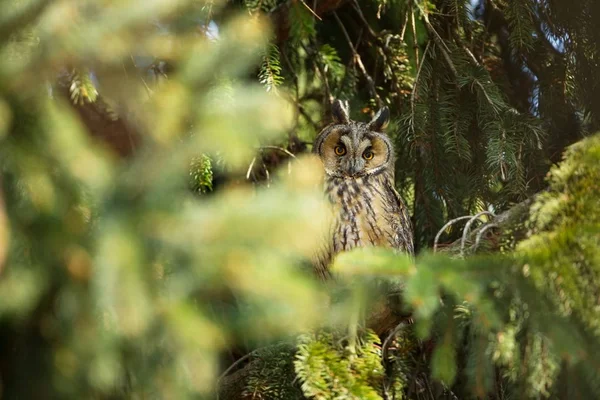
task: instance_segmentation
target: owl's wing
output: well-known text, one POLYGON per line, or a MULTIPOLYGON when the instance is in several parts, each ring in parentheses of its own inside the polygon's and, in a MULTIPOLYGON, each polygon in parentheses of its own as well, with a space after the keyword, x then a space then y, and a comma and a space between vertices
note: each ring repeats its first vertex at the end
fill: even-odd
POLYGON ((397 240, 397 248, 411 255, 414 255, 413 230, 411 221, 406 205, 397 191, 392 187, 391 187, 395 209, 395 213, 397 217, 397 221, 394 228, 396 232, 397 240))

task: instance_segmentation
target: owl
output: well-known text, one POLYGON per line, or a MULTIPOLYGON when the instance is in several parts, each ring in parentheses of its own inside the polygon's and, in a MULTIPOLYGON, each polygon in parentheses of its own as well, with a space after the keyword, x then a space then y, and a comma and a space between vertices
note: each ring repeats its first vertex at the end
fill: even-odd
POLYGON ((325 172, 325 191, 334 209, 334 220, 331 232, 314 262, 317 275, 325 279, 330 276, 328 267, 336 254, 358 247, 377 246, 394 249, 413 255, 413 237, 411 223, 404 203, 394 187, 394 149, 390 138, 382 132, 389 122, 389 110, 383 107, 369 123, 357 122, 350 119, 348 103, 337 100, 332 105, 333 123, 323 129, 315 139, 313 150, 321 159, 325 172))

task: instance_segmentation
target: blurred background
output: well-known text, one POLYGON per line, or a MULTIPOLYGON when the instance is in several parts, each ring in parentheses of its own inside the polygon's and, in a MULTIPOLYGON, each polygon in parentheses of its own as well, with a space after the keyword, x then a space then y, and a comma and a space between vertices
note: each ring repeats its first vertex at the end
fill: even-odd
POLYGON ((594 134, 600 129, 600 4, 592 0, 234 0, 0 0, 0 399, 164 399, 195 398, 248 399, 441 399, 600 398, 600 317, 600 137, 594 134), (407 202, 414 228, 417 260, 383 250, 361 250, 342 255, 335 263, 336 281, 324 283, 315 278, 309 261, 326 233, 330 211, 322 196, 322 165, 310 155, 314 138, 329 122, 333 99, 349 100, 353 120, 368 121, 383 105, 390 108, 393 120, 387 131, 396 146, 396 188, 407 202), (413 316, 414 321, 378 336, 367 323, 372 303, 400 281, 406 287, 394 313, 413 316))

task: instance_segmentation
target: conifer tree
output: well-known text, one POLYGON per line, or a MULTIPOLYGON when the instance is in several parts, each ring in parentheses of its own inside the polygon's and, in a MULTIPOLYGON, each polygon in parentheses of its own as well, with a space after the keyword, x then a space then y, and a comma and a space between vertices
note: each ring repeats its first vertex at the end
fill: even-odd
POLYGON ((600 130, 598 73, 600 5, 591 0, 564 2, 537 0, 378 0, 138 1, 20 0, 0 6, 0 398, 153 398, 290 399, 313 398, 423 399, 596 398, 600 396, 598 305, 600 278, 599 226, 600 130), (365 119, 384 104, 392 110, 393 122, 388 130, 397 147, 396 187, 409 202, 419 254, 415 260, 383 250, 363 249, 341 255, 333 265, 337 280, 323 285, 305 267, 328 223, 328 208, 319 189, 321 166, 307 155, 316 134, 329 120, 329 108, 335 97, 349 100, 356 119, 365 119), (383 296, 397 315, 413 315, 381 338, 373 332, 371 311, 383 296), (402 282, 402 294, 388 291, 402 282))

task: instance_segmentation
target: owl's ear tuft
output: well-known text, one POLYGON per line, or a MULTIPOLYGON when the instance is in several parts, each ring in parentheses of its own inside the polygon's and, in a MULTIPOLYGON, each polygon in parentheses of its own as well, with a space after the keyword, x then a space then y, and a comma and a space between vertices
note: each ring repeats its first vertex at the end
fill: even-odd
POLYGON ((377 113, 372 120, 368 125, 369 129, 373 131, 381 131, 385 129, 388 125, 390 120, 390 113, 388 107, 382 107, 377 113))
POLYGON ((348 101, 343 101, 336 99, 332 105, 332 115, 335 122, 339 124, 348 124, 350 119, 349 114, 349 105, 348 101))

